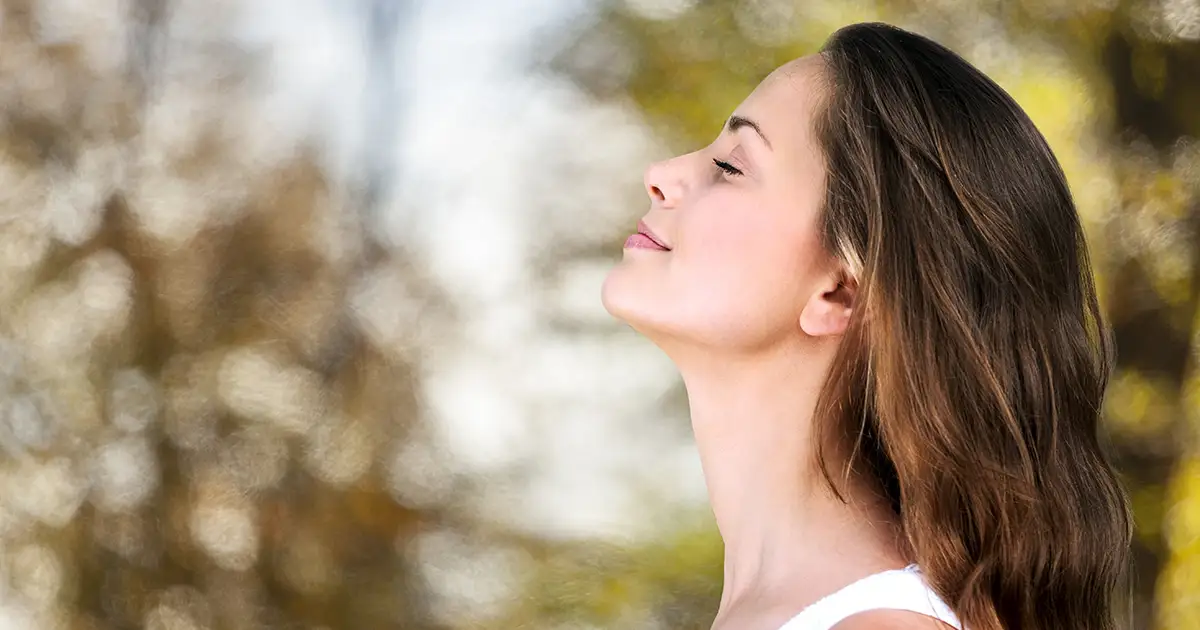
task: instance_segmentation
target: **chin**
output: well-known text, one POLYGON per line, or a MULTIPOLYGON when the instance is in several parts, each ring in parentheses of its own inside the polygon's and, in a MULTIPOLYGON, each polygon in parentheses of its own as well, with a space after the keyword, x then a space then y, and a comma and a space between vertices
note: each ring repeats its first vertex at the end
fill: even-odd
POLYGON ((606 311, 612 316, 644 334, 649 329, 654 328, 653 322, 662 318, 661 290, 651 286, 641 270, 633 269, 625 264, 619 264, 609 272, 603 283, 601 290, 601 301, 606 311))
POLYGON ((631 278, 628 270, 619 263, 605 278, 601 288, 601 301, 604 308, 610 315, 619 320, 631 324, 631 318, 636 320, 637 304, 636 278, 631 278))

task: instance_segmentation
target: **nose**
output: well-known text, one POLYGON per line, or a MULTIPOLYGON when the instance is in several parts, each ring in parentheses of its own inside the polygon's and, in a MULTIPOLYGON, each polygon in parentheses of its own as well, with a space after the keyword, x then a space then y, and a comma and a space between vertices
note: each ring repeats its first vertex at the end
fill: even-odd
POLYGON ((673 160, 652 163, 644 172, 644 186, 653 205, 665 208, 674 208, 683 194, 683 185, 676 168, 672 165, 673 160))

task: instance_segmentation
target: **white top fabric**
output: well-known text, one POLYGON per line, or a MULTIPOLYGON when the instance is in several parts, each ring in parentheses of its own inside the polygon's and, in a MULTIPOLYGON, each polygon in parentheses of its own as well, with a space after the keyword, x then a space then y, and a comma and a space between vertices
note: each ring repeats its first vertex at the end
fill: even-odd
POLYGON ((887 571, 871 575, 847 586, 807 607, 783 626, 779 630, 829 630, 840 622, 857 613, 880 609, 909 611, 935 618, 959 630, 963 628, 956 615, 927 584, 915 563, 903 569, 887 571))

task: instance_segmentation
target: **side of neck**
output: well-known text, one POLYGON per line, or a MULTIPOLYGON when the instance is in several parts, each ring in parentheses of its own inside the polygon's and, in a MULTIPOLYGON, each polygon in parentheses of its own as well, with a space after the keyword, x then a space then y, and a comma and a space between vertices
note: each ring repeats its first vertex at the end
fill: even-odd
POLYGON ((811 441, 813 412, 821 386, 810 377, 777 369, 766 369, 725 376, 718 380, 685 379, 695 435, 715 520, 725 545, 725 578, 721 607, 725 611, 739 600, 778 590, 783 585, 805 582, 805 571, 839 565, 881 568, 905 565, 890 509, 864 488, 844 488, 848 504, 834 495, 814 466, 815 450, 811 441))

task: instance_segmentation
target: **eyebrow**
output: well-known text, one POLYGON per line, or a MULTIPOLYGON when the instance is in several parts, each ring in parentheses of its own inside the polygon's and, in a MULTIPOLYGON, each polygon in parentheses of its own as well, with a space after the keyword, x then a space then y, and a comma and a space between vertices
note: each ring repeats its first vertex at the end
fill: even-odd
POLYGON ((772 148, 771 144, 757 123, 751 120, 737 115, 729 117, 726 127, 729 133, 734 133, 743 128, 750 128, 754 130, 764 142, 768 148, 772 148))

